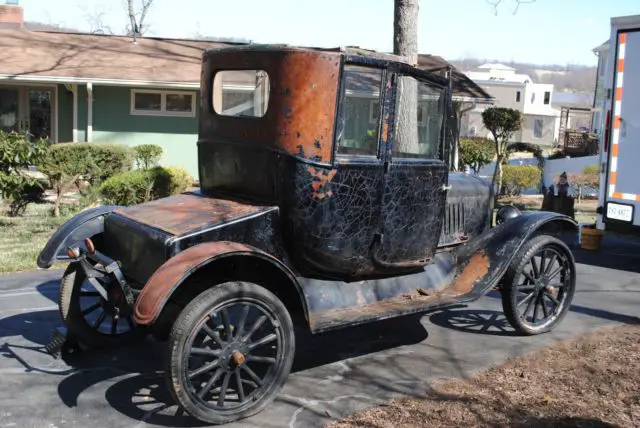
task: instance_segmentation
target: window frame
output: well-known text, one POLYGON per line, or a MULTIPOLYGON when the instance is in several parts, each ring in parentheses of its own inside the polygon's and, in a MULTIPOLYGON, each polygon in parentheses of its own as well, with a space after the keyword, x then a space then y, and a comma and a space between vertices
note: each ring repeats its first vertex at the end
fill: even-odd
POLYGON ((550 104, 551 96, 551 91, 545 91, 544 94, 543 99, 543 103, 544 105, 548 105, 550 104))
POLYGON ((382 130, 384 101, 388 91, 385 87, 385 82, 388 76, 389 72, 387 68, 364 63, 345 61, 341 67, 340 77, 341 81, 339 91, 339 104, 336 112, 334 144, 333 150, 334 156, 334 161, 340 164, 358 163, 371 164, 379 164, 382 162, 384 155, 381 142, 380 134, 382 130), (376 91, 371 94, 376 98, 369 100, 369 108, 368 123, 376 126, 377 132, 376 149, 374 153, 340 153, 341 142, 344 138, 345 124, 344 113, 347 97, 362 98, 369 98, 365 96, 357 93, 352 93, 346 88, 344 73, 348 67, 373 70, 380 74, 380 83, 376 91), (373 119, 376 104, 377 102, 378 120, 373 119))
MULTIPOLYGON (((241 119, 247 121, 263 120, 268 114, 272 96, 273 87, 271 81, 271 74, 264 68, 238 66, 230 68, 224 67, 214 69, 209 76, 209 80, 210 88, 207 95, 207 102, 210 113, 218 117, 223 118, 241 119), (215 80, 217 75, 225 72, 261 72, 265 74, 268 85, 267 98, 264 112, 261 116, 255 115, 248 115, 244 116, 224 114, 216 110, 215 103, 216 94, 215 90, 216 86, 215 80)), ((229 90, 236 92, 245 92, 255 94, 258 86, 247 84, 232 84, 224 85, 224 83, 220 85, 224 92, 224 87, 229 90)))
MULTIPOLYGON (((392 118, 390 119, 392 132, 391 140, 395 145, 396 123, 396 108, 398 100, 398 94, 397 90, 398 80, 401 77, 410 77, 416 80, 418 85, 423 84, 434 88, 442 92, 441 95, 445 97, 442 113, 438 144, 437 145, 437 157, 432 157, 422 154, 411 156, 398 156, 391 149, 390 158, 391 163, 446 163, 446 146, 445 142, 446 138, 444 131, 446 127, 445 123, 447 119, 447 89, 446 87, 421 76, 412 73, 402 72, 395 72, 393 80, 393 99, 391 108, 393 112, 392 118)), ((426 119, 428 115, 425 109, 421 109, 423 113, 418 121, 418 126, 422 126, 426 125, 426 119)))
POLYGON ((140 89, 136 88, 130 90, 130 115, 137 116, 150 116, 196 118, 197 98, 197 91, 168 90, 162 89, 140 89), (137 110, 135 106, 136 95, 138 94, 159 94, 161 98, 160 110, 137 110), (167 95, 187 95, 191 96, 191 111, 187 112, 167 111, 167 95))

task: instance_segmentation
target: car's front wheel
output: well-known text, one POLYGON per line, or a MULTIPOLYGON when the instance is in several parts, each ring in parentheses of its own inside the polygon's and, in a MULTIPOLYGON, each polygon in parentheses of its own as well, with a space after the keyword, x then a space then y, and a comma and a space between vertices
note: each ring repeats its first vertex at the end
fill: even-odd
POLYGON ((86 274, 78 262, 71 262, 62 276, 59 297, 59 308, 61 316, 70 333, 82 344, 91 348, 96 348, 116 346, 134 343, 143 338, 147 333, 146 328, 135 323, 131 311, 126 309, 126 300, 114 278, 105 277, 97 280, 106 289, 109 299, 105 299, 89 284, 86 274))
POLYGON ((221 424, 239 420, 258 413, 274 400, 289 375, 295 352, 295 338, 292 320, 285 306, 273 293, 256 284, 241 282, 228 282, 206 290, 191 301, 182 311, 176 320, 169 337, 169 354, 167 372, 168 387, 174 398, 184 410, 193 416, 208 423, 221 424))
POLYGON ((534 335, 550 331, 563 319, 570 307, 575 291, 576 281, 575 262, 569 249, 565 243, 551 235, 539 235, 524 244, 514 258, 503 279, 501 290, 503 310, 508 321, 517 332, 524 335, 534 335))

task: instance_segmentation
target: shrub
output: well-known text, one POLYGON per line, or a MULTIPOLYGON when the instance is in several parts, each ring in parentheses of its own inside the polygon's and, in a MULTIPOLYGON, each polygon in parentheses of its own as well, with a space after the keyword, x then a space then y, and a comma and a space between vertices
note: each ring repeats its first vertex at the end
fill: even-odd
POLYGON ((39 187, 44 191, 42 184, 35 178, 26 173, 29 167, 41 161, 47 154, 48 141, 41 139, 31 143, 24 135, 15 132, 7 133, 0 131, 0 195, 9 203, 9 216, 17 216, 23 214, 29 202, 34 201, 34 195, 42 195, 35 187, 39 187))
POLYGON ((539 184, 540 176, 540 170, 537 166, 531 165, 505 165, 503 168, 503 184, 506 195, 511 196, 519 195, 523 190, 535 187, 539 184))
POLYGON ((497 183, 498 189, 502 188, 503 178, 503 164, 507 163, 509 156, 509 152, 507 149, 508 143, 513 135, 515 133, 521 129, 524 116, 519 110, 501 107, 492 107, 485 109, 482 113, 483 125, 490 131, 495 144, 496 156, 496 166, 492 180, 492 187, 497 183))
POLYGON ((599 186, 600 172, 597 164, 593 164, 584 167, 580 173, 568 174, 567 180, 569 184, 577 189, 578 203, 580 203, 582 199, 582 195, 585 188, 598 188, 599 186))
POLYGON ((561 150, 556 150, 546 158, 549 160, 562 159, 566 158, 566 154, 561 150))
POLYGON ((100 192, 105 201, 110 204, 121 205, 133 205, 180 193, 185 191, 192 185, 192 179, 186 171, 181 168, 159 166, 149 169, 139 169, 118 174, 105 181, 100 187, 100 192))
POLYGON ((50 146, 46 160, 38 166, 41 171, 48 176, 56 195, 53 211, 54 216, 59 216, 59 207, 62 194, 68 191, 74 186, 80 191, 81 195, 85 196, 81 186, 82 181, 88 182, 90 186, 97 185, 115 174, 131 170, 133 162, 133 150, 126 146, 116 144, 94 143, 63 143, 50 146))
POLYGON ((164 197, 175 194, 184 192, 190 188, 193 183, 193 179, 185 169, 178 167, 157 167, 151 170, 154 171, 155 183, 153 191, 155 197, 158 198, 164 197))
POLYGON ((475 174, 478 174, 481 168, 492 161, 495 155, 495 145, 493 141, 489 139, 478 137, 467 137, 459 141, 459 149, 460 161, 463 166, 468 166, 473 170, 475 174))
POLYGON ((143 145, 138 145, 133 148, 135 152, 135 160, 138 168, 147 169, 152 167, 157 166, 163 153, 163 150, 160 146, 152 144, 141 144, 143 145))

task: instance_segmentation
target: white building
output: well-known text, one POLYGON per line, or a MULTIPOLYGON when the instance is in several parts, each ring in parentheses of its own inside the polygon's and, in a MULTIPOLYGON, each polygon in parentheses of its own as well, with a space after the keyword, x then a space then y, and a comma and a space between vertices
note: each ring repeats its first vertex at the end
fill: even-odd
MULTIPOLYGON (((558 140, 560 111, 551 106, 553 94, 553 85, 536 83, 528 75, 516 73, 516 69, 498 63, 480 65, 477 71, 470 71, 465 74, 495 98, 494 107, 504 107, 517 109, 523 113, 524 119, 522 129, 512 137, 511 142, 521 142, 532 143, 544 146, 553 146, 558 140)), ((479 136, 492 138, 490 132, 484 127, 482 119, 482 112, 490 106, 479 106, 468 112, 462 122, 461 131, 461 136, 479 136)))

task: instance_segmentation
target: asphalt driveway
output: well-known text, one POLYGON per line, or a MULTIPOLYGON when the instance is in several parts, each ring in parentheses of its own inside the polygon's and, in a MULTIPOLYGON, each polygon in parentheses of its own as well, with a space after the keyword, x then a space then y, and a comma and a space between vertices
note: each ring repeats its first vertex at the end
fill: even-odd
MULTIPOLYGON (((576 249, 578 264, 578 290, 570 313, 556 330, 546 335, 526 338, 513 335, 501 312, 499 299, 491 295, 471 305, 417 317, 402 318, 310 337, 300 337, 294 372, 276 402, 256 417, 231 426, 288 427, 313 427, 400 394, 418 394, 425 391, 429 381, 443 377, 461 377, 556 341, 613 323, 640 323, 640 241, 608 237, 599 253, 584 253, 576 249)), ((150 339, 140 344, 106 353, 87 353, 68 364, 47 355, 43 349, 59 319, 56 305, 59 270, 33 272, 0 277, 0 427, 86 427, 90 426, 129 427, 156 426, 179 427, 204 426, 197 421, 179 413, 165 390, 161 356, 164 346, 150 339)))

